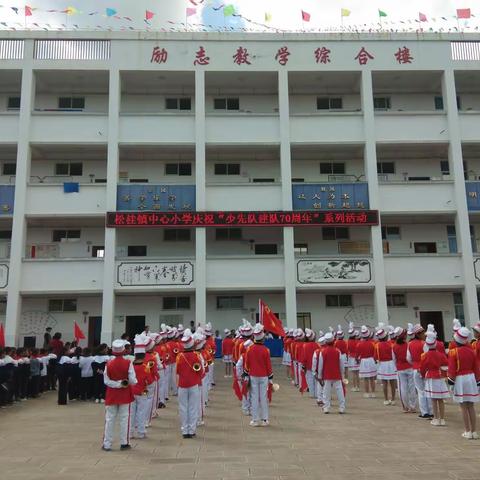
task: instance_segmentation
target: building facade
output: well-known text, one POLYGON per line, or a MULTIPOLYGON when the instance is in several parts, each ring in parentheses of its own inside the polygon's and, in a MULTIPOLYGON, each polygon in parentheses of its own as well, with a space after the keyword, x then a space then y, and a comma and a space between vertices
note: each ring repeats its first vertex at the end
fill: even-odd
POLYGON ((259 296, 290 326, 322 328, 347 322, 433 323, 448 340, 453 316, 470 324, 478 321, 480 209, 480 35, 401 34, 395 35, 161 33, 4 32, 0 41, 0 291, 8 344, 38 344, 47 325, 71 339, 75 320, 85 332, 91 345, 149 325, 153 331, 162 323, 212 322, 217 329, 236 327, 243 317, 255 322, 259 296))

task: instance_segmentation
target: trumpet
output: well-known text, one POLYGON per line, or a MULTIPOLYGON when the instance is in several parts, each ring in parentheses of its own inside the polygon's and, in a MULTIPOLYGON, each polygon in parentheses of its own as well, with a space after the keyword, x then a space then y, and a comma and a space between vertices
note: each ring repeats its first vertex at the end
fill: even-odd
POLYGON ((168 360, 170 359, 170 356, 168 352, 165 356, 165 359, 168 360))
POLYGON ((153 360, 149 360, 151 361, 148 361, 147 365, 149 369, 152 369, 154 367, 155 363, 153 360))
POLYGON ((179 353, 179 349, 178 348, 174 348, 173 351, 173 352, 175 355, 179 353))
POLYGON ((195 372, 199 372, 201 369, 201 364, 199 363, 194 363, 192 366, 192 367, 195 372))
POLYGON ((126 379, 122 380, 121 379, 121 384, 122 388, 127 388, 129 384, 129 381, 126 379))

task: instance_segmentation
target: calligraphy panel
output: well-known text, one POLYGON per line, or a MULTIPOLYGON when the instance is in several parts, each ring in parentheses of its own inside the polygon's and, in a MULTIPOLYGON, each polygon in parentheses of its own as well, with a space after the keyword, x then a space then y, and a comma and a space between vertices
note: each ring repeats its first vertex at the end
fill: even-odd
POLYGON ((324 259, 320 260, 301 260, 297 262, 297 279, 300 284, 308 285, 309 284, 334 283, 369 283, 371 280, 371 262, 367 259, 324 259))
POLYGON ((117 270, 117 283, 122 286, 154 286, 191 285, 193 282, 193 263, 188 262, 123 262, 118 265, 117 270))

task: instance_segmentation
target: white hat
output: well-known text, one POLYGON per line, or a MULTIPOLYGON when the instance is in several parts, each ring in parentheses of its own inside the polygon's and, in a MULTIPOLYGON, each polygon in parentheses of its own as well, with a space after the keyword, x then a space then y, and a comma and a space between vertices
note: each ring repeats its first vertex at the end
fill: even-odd
POLYGON ((183 334, 185 330, 185 329, 183 325, 184 324, 178 324, 177 328, 177 332, 183 334))
POLYGON ((368 327, 364 325, 363 324, 360 331, 361 337, 366 338, 368 338, 370 335, 370 331, 368 327))
POLYGON ((324 332, 321 330, 319 330, 318 335, 319 338, 324 336, 324 332))
POLYGON ((149 331, 148 336, 155 344, 158 344, 160 342, 161 338, 160 334, 154 332, 150 332, 149 331))
POLYGON ((472 328, 474 330, 478 333, 480 333, 480 323, 476 323, 472 328))
POLYGON ((334 335, 330 332, 329 332, 325 334, 323 338, 324 338, 325 343, 329 344, 334 342, 334 335))
POLYGON ((305 335, 308 340, 314 340, 315 338, 315 332, 312 330, 308 328, 305 328, 305 335))
POLYGON ((140 353, 145 353, 146 349, 147 343, 150 343, 150 339, 145 336, 146 335, 140 334, 136 334, 134 340, 134 344, 135 342, 134 348, 134 352, 135 354, 140 353))
POLYGON ((467 343, 471 333, 468 328, 464 327, 460 327, 454 334, 454 340, 458 343, 463 345, 467 343))
POLYGON ((408 323, 407 326, 407 334, 409 335, 413 335, 413 325, 412 323, 408 323))
POLYGON ((413 334, 416 335, 425 331, 423 327, 419 324, 415 324, 413 327, 413 334))
POLYGON ((433 324, 428 324, 427 326, 426 335, 433 334, 431 333, 436 333, 435 329, 433 324))
POLYGON ((324 345, 326 343, 325 336, 324 335, 320 336, 320 337, 318 341, 321 344, 319 345, 324 345))
POLYGON ((256 324, 253 330, 253 335, 255 340, 258 341, 264 339, 265 335, 265 333, 264 328, 262 324, 258 323, 259 324, 256 324))
POLYGON ((124 340, 119 339, 112 341, 112 353, 115 355, 120 355, 124 353, 125 351, 125 344, 124 340))
POLYGON ((231 333, 229 329, 227 328, 225 328, 224 331, 225 334, 228 335, 231 333))
POLYGON ((460 321, 456 318, 454 318, 453 321, 453 331, 455 332, 459 330, 462 326, 460 321))
POLYGON ((190 329, 188 328, 184 329, 181 341, 185 349, 191 349, 194 345, 194 338, 190 329))
POLYGON ((203 334, 203 332, 198 331, 201 330, 199 326, 193 335, 194 345, 196 349, 201 349, 203 346, 205 342, 205 337, 203 334))
POLYGON ((426 337, 425 342, 429 349, 436 349, 437 335, 435 332, 429 331, 426 335, 426 337))
POLYGON ((252 325, 246 319, 242 319, 243 323, 243 326, 239 328, 241 335, 247 337, 252 335, 253 329, 252 325))
POLYGON ((301 339, 305 338, 305 334, 301 328, 297 328, 294 333, 294 337, 298 340, 303 340, 301 339))
POLYGON ((205 326, 205 332, 207 336, 209 336, 213 335, 212 325, 209 321, 205 326))
POLYGON ((355 339, 356 338, 360 337, 360 331, 357 329, 355 329, 352 335, 355 339))
POLYGON ((349 322, 349 325, 348 334, 351 335, 354 333, 355 329, 354 324, 353 322, 349 322))
POLYGON ((344 333, 342 328, 340 324, 339 326, 338 324, 336 334, 337 338, 342 338, 344 337, 344 333))
POLYGON ((387 337, 388 333, 386 329, 382 327, 380 327, 375 333, 376 337, 381 340, 387 337))
POLYGON ((401 327, 397 326, 394 330, 394 334, 395 338, 399 337, 407 333, 407 330, 401 327))

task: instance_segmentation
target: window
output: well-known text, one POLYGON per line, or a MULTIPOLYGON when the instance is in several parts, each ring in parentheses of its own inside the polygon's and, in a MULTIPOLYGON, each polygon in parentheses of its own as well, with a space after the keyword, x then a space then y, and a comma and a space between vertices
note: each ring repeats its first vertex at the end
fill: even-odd
POLYGON ((293 179, 292 177, 292 183, 301 183, 305 182, 305 179, 303 178, 298 177, 294 177, 293 179))
POLYGON ((11 96, 13 97, 8 97, 7 106, 7 110, 18 110, 20 109, 21 97, 19 96, 11 96))
POLYGON ((277 253, 277 245, 275 244, 255 244, 255 254, 258 255, 276 255, 277 253))
MULTIPOLYGON (((454 308, 455 318, 459 319, 461 322, 463 326, 464 324, 465 317, 464 314, 463 297, 461 292, 455 292, 457 293, 453 293, 453 298, 454 308)), ((478 292, 477 294, 477 299, 478 297, 478 292)))
POLYGON ((381 229, 382 239, 387 240, 398 240, 401 238, 400 235, 400 227, 390 226, 382 226, 381 229))
POLYGON ((242 232, 241 228, 218 228, 216 229, 215 230, 215 238, 217 241, 232 240, 241 240, 242 238, 242 232))
POLYGON ((454 225, 449 225, 445 228, 447 228, 447 236, 449 249, 449 253, 457 253, 458 251, 457 241, 456 236, 456 230, 454 225))
POLYGON ((294 246, 294 254, 303 255, 309 254, 308 253, 308 244, 304 243, 295 243, 294 246))
POLYGON ((216 163, 214 166, 214 174, 217 175, 240 175, 240 164, 236 163, 229 164, 225 163, 216 163))
POLYGON ((322 227, 322 240, 349 240, 349 231, 348 227, 322 227))
POLYGON ((83 176, 83 164, 80 162, 76 162, 74 163, 59 163, 55 164, 55 175, 60 176, 83 176))
POLYGON ((343 107, 343 102, 341 97, 334 98, 324 97, 318 97, 317 100, 317 109, 320 110, 331 110, 342 109, 343 107))
POLYGON ((374 97, 373 101, 374 103, 374 109, 377 110, 386 110, 391 109, 391 101, 390 97, 374 97))
POLYGON ((387 306, 392 307, 405 307, 407 306, 406 299, 406 295, 404 294, 387 294, 387 306))
POLYGON ((343 163, 331 162, 324 162, 320 163, 320 173, 323 174, 345 174, 345 164, 343 163))
POLYGON ((147 256, 147 247, 143 245, 139 245, 141 246, 128 246, 128 252, 127 254, 130 258, 130 256, 137 257, 143 256, 147 256))
POLYGON ((242 296, 217 296, 216 299, 217 309, 232 310, 236 310, 243 309, 244 297, 242 296))
POLYGON ((192 172, 191 163, 167 163, 165 166, 165 175, 191 176, 192 172))
POLYGON ((191 98, 187 97, 189 98, 166 98, 165 103, 165 108, 168 110, 191 110, 191 98))
POLYGON ((395 172, 395 163, 393 162, 377 162, 377 173, 380 174, 394 174, 395 172))
POLYGON ((177 297, 163 297, 163 310, 190 310, 190 297, 186 296, 179 296, 177 297))
POLYGON ((105 247, 103 246, 93 246, 92 249, 92 257, 97 258, 104 258, 105 251, 105 247))
POLYGON ((191 231, 190 229, 186 229, 180 228, 182 229, 165 229, 164 232, 164 241, 190 241, 191 239, 191 231))
POLYGON ((58 100, 58 108, 61 109, 84 109, 85 107, 85 97, 59 97, 58 100))
POLYGON ((297 312, 297 327, 302 329, 309 328, 311 329, 311 313, 309 312, 297 312))
POLYGON ((2 166, 2 174, 5 175, 12 175, 12 176, 16 175, 16 163, 4 163, 2 166))
POLYGON ((447 160, 441 160, 440 163, 440 167, 442 175, 448 175, 450 174, 449 161, 447 160))
POLYGON ((437 253, 437 246, 435 242, 414 242, 414 253, 419 254, 424 254, 437 253))
POLYGON ((343 294, 345 295, 326 295, 326 307, 351 307, 353 306, 352 295, 347 295, 343 294))
POLYGON ((237 98, 229 97, 231 98, 215 98, 214 101, 214 109, 217 110, 239 110, 239 100, 238 96, 237 98))
POLYGON ((129 183, 148 183, 148 179, 136 178, 131 178, 133 179, 129 179, 129 183))
MULTIPOLYGON (((434 102, 435 110, 444 110, 444 104, 443 97, 441 96, 435 96, 434 98, 434 102)), ((457 109, 460 110, 461 108, 461 101, 460 96, 458 96, 456 97, 457 109)))
POLYGON ((77 299, 48 299, 48 312, 77 312, 77 299))
POLYGON ((69 239, 80 239, 81 234, 81 230, 53 230, 52 238, 52 242, 61 242, 62 240, 69 239))
POLYGON ((275 179, 273 178, 253 178, 252 181, 252 183, 274 183, 275 181, 275 179))

